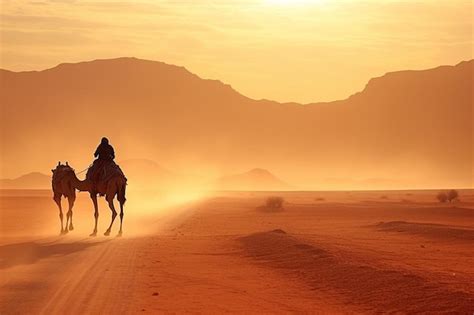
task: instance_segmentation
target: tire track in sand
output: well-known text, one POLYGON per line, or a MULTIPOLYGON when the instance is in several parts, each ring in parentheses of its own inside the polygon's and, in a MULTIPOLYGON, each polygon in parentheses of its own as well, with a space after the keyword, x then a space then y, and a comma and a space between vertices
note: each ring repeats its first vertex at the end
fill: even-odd
POLYGON ((70 314, 87 313, 106 313, 110 314, 121 313, 128 313, 130 305, 129 301, 137 270, 137 251, 144 239, 123 239, 110 241, 81 256, 80 261, 76 261, 72 269, 67 271, 68 275, 56 288, 50 299, 41 310, 39 314, 62 314, 66 312, 70 314))

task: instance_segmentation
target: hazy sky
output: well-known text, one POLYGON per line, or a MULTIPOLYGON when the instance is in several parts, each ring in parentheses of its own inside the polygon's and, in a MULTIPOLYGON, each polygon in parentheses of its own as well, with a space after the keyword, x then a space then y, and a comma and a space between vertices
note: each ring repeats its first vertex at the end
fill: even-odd
POLYGON ((0 67, 12 70, 41 70, 60 63, 127 56, 163 61, 183 66, 204 78, 218 79, 230 84, 241 93, 251 97, 290 101, 309 102, 344 98, 363 88, 368 79, 395 70, 428 68, 443 64, 456 64, 462 60, 473 59, 473 1, 441 0, 365 0, 249 0, 113 1, 51 0, 47 1, 1 0, 1 52, 0 67))

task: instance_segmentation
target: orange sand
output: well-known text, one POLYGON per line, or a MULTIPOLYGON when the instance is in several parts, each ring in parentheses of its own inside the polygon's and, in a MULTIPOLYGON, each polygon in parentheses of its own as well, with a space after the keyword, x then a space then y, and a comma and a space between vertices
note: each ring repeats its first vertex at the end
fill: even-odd
MULTIPOLYGON (((461 190, 462 201, 452 205, 435 203, 433 191, 395 192, 298 192, 276 193, 286 199, 283 211, 270 211, 260 207, 266 197, 275 193, 222 193, 208 199, 138 218, 138 210, 132 199, 126 211, 124 238, 105 237, 89 238, 87 233, 93 222, 91 206, 86 195, 81 195, 75 210, 75 230, 65 237, 51 235, 59 232, 57 212, 48 192, 2 192, 0 198, 0 314, 153 313, 158 312, 253 312, 280 313, 291 312, 368 313, 392 312, 415 313, 471 313, 474 309, 474 252, 474 192, 461 190)), ((103 203, 100 214, 101 232, 111 216, 103 203)))

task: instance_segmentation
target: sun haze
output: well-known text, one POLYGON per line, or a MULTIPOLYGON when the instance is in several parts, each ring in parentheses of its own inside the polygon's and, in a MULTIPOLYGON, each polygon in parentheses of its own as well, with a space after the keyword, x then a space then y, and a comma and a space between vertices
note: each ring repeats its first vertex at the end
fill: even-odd
POLYGON ((0 0, 0 314, 277 314, 284 313, 307 314, 474 314, 474 153, 472 0, 0 0))
POLYGON ((452 64, 472 58, 472 2, 447 0, 395 1, 268 0, 210 1, 46 1, 7 0, 1 2, 1 54, 0 67, 11 70, 40 70, 54 66, 59 63, 116 57, 125 54, 145 59, 158 60, 182 66, 202 76, 227 82, 244 95, 258 99, 263 98, 285 101, 309 102, 342 99, 362 89, 369 78, 381 75, 388 71, 407 69, 424 69, 443 64, 452 64))

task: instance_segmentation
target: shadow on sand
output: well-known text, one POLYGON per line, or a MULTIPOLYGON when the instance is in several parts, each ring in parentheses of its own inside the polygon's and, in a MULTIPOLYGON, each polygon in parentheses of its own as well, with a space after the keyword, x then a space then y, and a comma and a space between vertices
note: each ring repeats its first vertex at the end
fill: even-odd
POLYGON ((59 243, 53 242, 47 243, 27 242, 11 244, 0 246, 0 269, 4 269, 20 265, 29 264, 33 264, 42 259, 54 256, 62 256, 81 251, 90 247, 98 245, 107 241, 94 242, 90 242, 76 241, 78 242, 66 243, 59 243))
POLYGON ((474 229, 466 227, 440 224, 397 221, 392 221, 388 222, 380 222, 374 226, 380 231, 393 232, 402 232, 419 235, 427 237, 446 240, 473 241, 474 239, 474 229))

